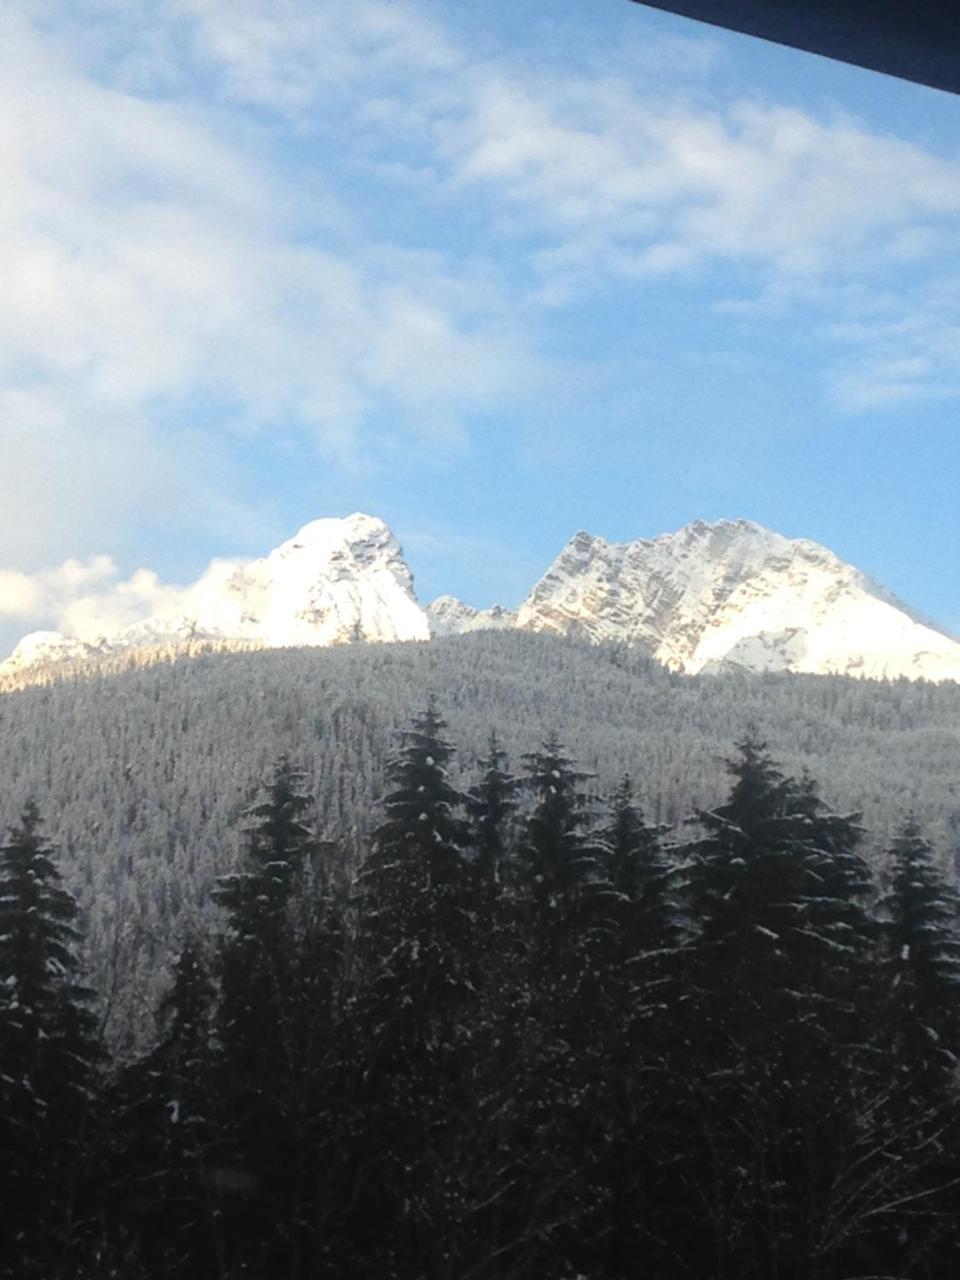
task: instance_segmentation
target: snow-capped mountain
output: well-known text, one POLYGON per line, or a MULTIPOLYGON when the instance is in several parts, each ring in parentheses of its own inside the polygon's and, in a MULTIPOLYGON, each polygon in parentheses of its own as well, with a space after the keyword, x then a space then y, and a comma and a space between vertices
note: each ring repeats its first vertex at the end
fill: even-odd
POLYGON ((595 641, 618 641, 643 646, 667 666, 692 674, 730 663, 753 671, 774 670, 960 680, 960 644, 922 620, 877 583, 818 544, 804 539, 791 540, 751 522, 722 520, 712 524, 698 522, 653 539, 616 544, 584 532, 576 534, 518 610, 517 627, 529 630, 580 635, 595 641))
POLYGON ((122 645, 139 645, 179 638, 251 641, 271 647, 338 644, 354 640, 382 641, 429 639, 427 617, 414 596, 412 576, 397 541, 382 520, 358 513, 344 519, 316 519, 263 558, 247 562, 214 561, 199 581, 183 593, 173 609, 152 615, 111 639, 122 645))
POLYGON ((674 533, 618 544, 584 532, 575 535, 515 613, 500 606, 480 610, 444 595, 424 609, 414 595, 413 579, 396 539, 381 520, 357 513, 344 519, 317 519, 261 560, 215 560, 197 582, 185 588, 157 588, 159 604, 133 625, 126 624, 96 640, 41 631, 25 638, 0 670, 7 676, 104 652, 203 642, 269 647, 329 645, 359 641, 424 640, 484 629, 521 629, 638 646, 673 669, 694 674, 733 665, 746 669, 960 680, 960 644, 903 605, 884 588, 822 546, 804 539, 792 540, 748 521, 696 522, 674 533))
POLYGON ((215 560, 197 582, 185 588, 164 588, 162 606, 133 624, 105 635, 95 647, 55 632, 34 633, 24 639, 0 670, 13 675, 27 666, 83 657, 93 653, 200 641, 237 642, 266 647, 332 645, 354 641, 428 640, 430 631, 426 613, 415 598, 412 576, 395 537, 381 520, 361 514, 313 521, 265 557, 251 561, 215 560))
POLYGON ((96 656, 100 650, 99 646, 66 636, 56 631, 36 631, 24 637, 5 661, 0 664, 0 672, 16 673, 30 667, 59 663, 96 656))
POLYGON ((488 609, 477 609, 450 595, 442 595, 429 604, 426 609, 432 636, 441 636, 462 634, 478 630, 509 629, 516 626, 516 613, 496 604, 488 609))

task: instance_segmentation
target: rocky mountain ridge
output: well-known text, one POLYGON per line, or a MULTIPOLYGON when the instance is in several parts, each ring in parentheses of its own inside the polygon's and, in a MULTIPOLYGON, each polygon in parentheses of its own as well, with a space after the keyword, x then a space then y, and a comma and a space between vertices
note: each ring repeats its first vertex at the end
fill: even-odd
POLYGON ((0 668, 0 674, 29 680, 31 671, 107 652, 200 643, 262 647, 327 646, 355 642, 417 641, 480 630, 513 628, 629 645, 647 652, 672 669, 692 674, 733 666, 754 671, 788 671, 960 681, 960 643, 911 610, 879 584, 814 541, 788 538, 747 520, 694 523, 656 538, 614 543, 581 530, 574 536, 514 613, 502 606, 480 609, 443 595, 424 608, 415 595, 412 575, 397 540, 381 519, 358 513, 348 517, 314 520, 267 556, 250 561, 218 560, 189 588, 171 589, 162 606, 133 624, 92 641, 51 632, 31 633, 0 668))
POLYGON ((691 674, 730 664, 748 669, 960 680, 960 645, 903 604, 886 589, 824 547, 807 539, 793 540, 746 520, 698 522, 657 538, 616 544, 581 531, 574 536, 520 607, 516 623, 520 629, 582 635, 594 641, 623 642, 642 646, 667 666, 691 674))

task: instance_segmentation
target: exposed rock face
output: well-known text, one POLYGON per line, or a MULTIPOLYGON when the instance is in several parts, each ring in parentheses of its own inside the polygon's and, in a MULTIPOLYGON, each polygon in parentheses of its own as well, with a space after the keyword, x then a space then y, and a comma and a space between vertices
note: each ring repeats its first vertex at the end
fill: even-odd
POLYGON ((166 592, 170 602, 162 609, 113 634, 106 634, 98 648, 52 633, 38 633, 22 643, 8 661, 0 665, 0 673, 9 674, 36 663, 48 663, 62 657, 80 657, 99 651, 147 648, 200 641, 237 642, 268 647, 339 644, 354 641, 429 640, 430 631, 426 613, 415 598, 412 576, 394 536, 381 520, 358 514, 342 519, 319 519, 303 527, 297 535, 262 558, 250 561, 215 560, 195 584, 166 592))
POLYGON ((361 514, 313 521, 264 558, 246 562, 215 560, 200 580, 181 595, 175 610, 147 618, 114 638, 115 643, 130 645, 180 638, 245 640, 271 647, 338 644, 353 641, 427 640, 429 636, 428 618, 414 596, 412 576, 395 537, 381 520, 361 514))
POLYGON ((577 533, 520 607, 517 618, 518 628, 584 636, 595 641, 618 641, 640 646, 672 668, 693 673, 732 663, 748 669, 960 680, 960 644, 914 615, 882 587, 820 545, 807 540, 792 540, 747 521, 720 521, 713 524, 698 522, 654 539, 615 544, 583 532, 577 533))
POLYGON ((516 626, 516 613, 497 605, 482 610, 473 607, 452 596, 444 595, 434 600, 426 609, 432 636, 456 635, 479 630, 508 629, 516 626))
POLYGON ((260 560, 216 560, 193 586, 161 589, 162 608, 91 645, 53 631, 28 636, 0 669, 4 676, 109 651, 201 644, 275 647, 425 639, 485 629, 517 628, 639 646, 671 668, 693 674, 732 664, 746 669, 960 680, 960 644, 903 605, 885 589, 823 547, 806 539, 791 540, 748 521, 696 522, 672 534, 619 544, 578 532, 515 613, 496 605, 480 611, 451 596, 441 596, 425 610, 415 598, 412 575, 390 530, 377 518, 356 514, 345 519, 318 519, 260 560))

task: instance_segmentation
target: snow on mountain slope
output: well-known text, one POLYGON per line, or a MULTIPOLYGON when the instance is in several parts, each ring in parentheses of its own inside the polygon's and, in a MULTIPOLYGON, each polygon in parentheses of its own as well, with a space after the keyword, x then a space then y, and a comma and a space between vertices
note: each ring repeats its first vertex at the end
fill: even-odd
POLYGON ((700 521, 655 539, 616 544, 583 532, 576 534, 518 610, 517 626, 523 629, 581 635, 595 641, 618 641, 641 645, 668 666, 691 674, 729 663, 753 670, 790 670, 817 673, 837 672, 870 676, 960 680, 960 645, 910 612, 886 590, 818 544, 807 540, 791 540, 749 521, 719 521, 711 525, 700 521))
POLYGON ((444 595, 437 598, 427 606, 426 612, 428 617, 432 636, 442 636, 462 634, 478 630, 507 629, 516 626, 516 614, 497 604, 483 611, 466 604, 453 596, 444 595))
POLYGON ((59 632, 46 630, 30 633, 21 640, 5 662, 0 663, 0 672, 14 673, 32 666, 60 663, 94 656, 101 650, 96 646, 64 635, 59 632))
MULTIPOLYGON (((428 640, 430 633, 426 615, 414 596, 412 576, 394 536, 382 521, 360 513, 342 519, 330 518, 313 521, 265 557, 249 561, 215 560, 197 582, 181 590, 166 589, 164 608, 115 633, 105 635, 99 648, 105 651, 202 641, 237 641, 268 647, 339 644, 351 641, 428 640)), ((90 646, 55 633, 39 633, 26 639, 0 668, 1 674, 12 674, 30 664, 48 664, 61 656, 79 657, 90 646)))
POLYGON ((246 562, 214 561, 198 582, 184 592, 175 609, 148 618, 119 634, 114 641, 126 645, 178 638, 240 639, 275 647, 336 644, 354 640, 381 641, 429 639, 429 628, 425 613, 414 596, 412 576, 394 536, 382 521, 360 513, 343 519, 330 518, 313 521, 264 558, 246 562))
POLYGON ((344 519, 318 519, 263 558, 250 561, 216 560, 191 587, 160 589, 161 608, 90 645, 80 639, 45 631, 26 638, 0 671, 20 681, 23 671, 101 652, 204 642, 276 647, 368 641, 420 640, 484 629, 517 628, 641 646, 671 668, 693 674, 732 664, 754 671, 775 670, 960 681, 960 644, 914 613, 867 576, 813 541, 789 539, 748 521, 699 522, 657 538, 617 544, 583 532, 575 535, 515 614, 499 606, 480 611, 451 596, 441 596, 425 610, 415 599, 412 576, 394 536, 382 521, 359 513, 344 519))

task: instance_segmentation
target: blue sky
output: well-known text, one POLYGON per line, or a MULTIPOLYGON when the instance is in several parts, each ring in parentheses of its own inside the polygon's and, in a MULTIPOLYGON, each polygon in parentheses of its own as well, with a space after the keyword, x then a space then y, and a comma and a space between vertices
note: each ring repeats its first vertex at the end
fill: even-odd
POLYGON ((194 579, 213 555, 260 555, 311 518, 363 510, 382 516, 402 539, 423 601, 447 591, 479 604, 515 604, 579 527, 616 539, 656 535, 697 518, 744 517, 825 543, 954 631, 960 631, 958 394, 960 390, 960 99, 615 0, 486 0, 482 6, 414 0, 16 0, 0 14, 0 390, 0 642, 38 626, 59 626, 79 598, 148 599, 155 583, 194 579))

